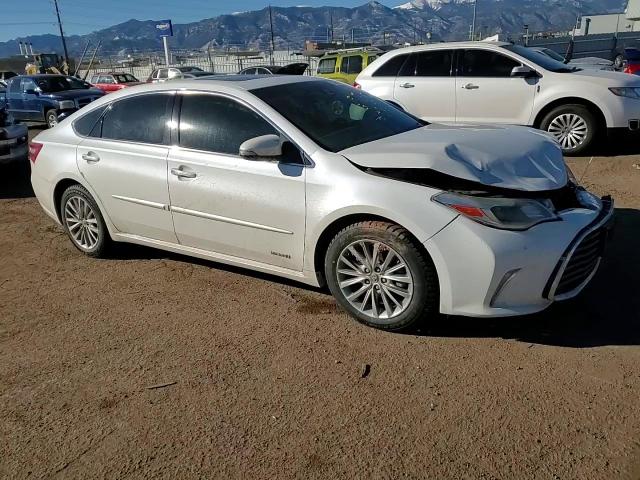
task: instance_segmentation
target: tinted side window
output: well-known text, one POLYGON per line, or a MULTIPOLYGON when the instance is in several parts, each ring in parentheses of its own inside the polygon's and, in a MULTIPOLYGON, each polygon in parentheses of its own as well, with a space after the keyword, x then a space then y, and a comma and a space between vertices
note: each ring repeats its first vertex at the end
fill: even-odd
POLYGON ((351 56, 349 57, 343 57, 341 64, 341 72, 349 74, 356 74, 361 72, 362 68, 362 56, 351 56))
POLYGON ((269 134, 277 134, 276 130, 260 116, 248 108, 230 99, 212 95, 189 94, 183 96, 179 130, 179 142, 182 147, 227 154, 238 155, 240 146, 244 141, 256 137, 269 134))
POLYGON ((82 136, 96 137, 100 137, 101 133, 100 129, 97 125, 99 119, 107 107, 106 105, 93 110, 75 121, 73 125, 76 133, 82 136))
POLYGON ((371 56, 369 56, 368 59, 367 65, 369 65, 375 61, 378 57, 375 55, 371 56))
POLYGON ((462 73, 458 75, 473 77, 509 77, 513 68, 522 64, 510 58, 498 53, 484 50, 465 50, 463 54, 462 65, 462 73))
POLYGON ((171 110, 173 103, 173 94, 149 94, 125 98, 114 103, 104 116, 102 130, 102 138, 153 144, 169 144, 169 130, 168 125, 171 115, 171 110))
POLYGON ((97 75, 92 75, 91 80, 90 78, 90 83, 94 84, 98 82, 98 80, 99 76, 97 75))
POLYGON ((21 91, 20 86, 21 82, 20 78, 15 78, 10 82, 9 91, 9 92, 14 93, 20 93, 21 91))
POLYGON ((158 72, 158 78, 163 79, 167 78, 168 76, 168 70, 166 69, 160 69, 158 72))
POLYGON ((28 90, 35 90, 37 87, 36 83, 31 79, 27 78, 23 79, 22 80, 22 91, 25 92, 28 90))
POLYGON ((380 66, 373 74, 374 77, 381 76, 394 77, 398 75, 401 68, 409 56, 409 54, 402 55, 398 55, 389 59, 380 66))
POLYGON ((415 76, 428 77, 449 77, 451 74, 453 51, 451 50, 441 50, 437 51, 427 51, 416 54, 415 71, 415 76))
POLYGON ((336 62, 337 58, 327 58, 329 59, 324 59, 320 61, 318 66, 317 71, 319 74, 323 74, 334 73, 335 71, 336 62))

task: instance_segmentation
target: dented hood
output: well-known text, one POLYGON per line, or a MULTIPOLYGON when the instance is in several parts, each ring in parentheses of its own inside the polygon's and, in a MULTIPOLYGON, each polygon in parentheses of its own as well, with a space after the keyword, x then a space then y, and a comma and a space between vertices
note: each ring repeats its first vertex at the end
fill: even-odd
POLYGON ((527 127, 507 126, 451 126, 439 124, 432 124, 421 128, 346 149, 340 152, 353 163, 366 168, 430 169, 451 176, 496 187, 526 191, 554 190, 563 187, 567 182, 567 173, 561 149, 547 134, 527 127))

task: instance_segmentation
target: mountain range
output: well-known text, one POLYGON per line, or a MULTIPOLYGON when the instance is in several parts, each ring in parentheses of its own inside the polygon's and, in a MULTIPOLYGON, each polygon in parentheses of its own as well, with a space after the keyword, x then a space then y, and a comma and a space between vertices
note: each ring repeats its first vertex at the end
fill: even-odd
MULTIPOLYGON (((272 7, 275 43, 277 49, 302 49, 305 40, 325 41, 329 38, 384 43, 427 40, 460 40, 468 38, 473 11, 473 0, 412 0, 392 8, 374 1, 353 8, 339 7, 272 7)), ((478 0, 476 28, 484 34, 520 35, 526 23, 531 32, 569 30, 575 23, 578 16, 583 14, 622 11, 626 0, 478 0)), ((271 42, 269 8, 259 10, 229 14, 190 23, 174 25, 174 37, 169 40, 173 49, 198 49, 230 47, 266 49, 271 42)), ((132 20, 82 36, 67 36, 67 42, 70 55, 79 55, 89 41, 94 46, 100 40, 102 56, 161 50, 161 42, 156 38, 154 20, 132 20)), ((19 54, 18 41, 32 42, 35 52, 62 52, 59 36, 47 34, 28 36, 0 43, 0 57, 19 54)))

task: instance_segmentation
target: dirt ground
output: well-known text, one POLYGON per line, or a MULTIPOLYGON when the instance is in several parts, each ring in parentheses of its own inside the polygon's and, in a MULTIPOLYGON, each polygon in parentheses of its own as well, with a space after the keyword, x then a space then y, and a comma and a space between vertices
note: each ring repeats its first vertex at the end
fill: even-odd
POLYGON ((640 168, 640 145, 619 147, 607 145, 610 155, 569 161, 577 177, 598 193, 611 193, 617 201, 617 229, 598 277, 579 298, 532 317, 497 320, 442 318, 412 335, 385 333, 361 326, 339 311, 329 294, 275 278, 141 247, 123 246, 111 260, 94 260, 81 255, 40 209, 29 187, 28 164, 0 169, 0 478, 250 478, 640 479, 640 168), (361 378, 367 364, 371 372, 361 378))

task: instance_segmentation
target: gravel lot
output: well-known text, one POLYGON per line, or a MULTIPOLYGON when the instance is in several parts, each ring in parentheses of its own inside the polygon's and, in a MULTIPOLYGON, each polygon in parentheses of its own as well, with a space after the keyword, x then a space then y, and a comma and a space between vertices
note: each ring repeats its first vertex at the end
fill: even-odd
POLYGON ((275 278, 141 247, 122 246, 111 260, 96 260, 82 256, 41 210, 30 189, 28 164, 0 169, 0 478, 273 478, 640 479, 640 191, 640 146, 616 147, 614 155, 570 160, 571 166, 586 186, 600 193, 611 193, 617 201, 617 230, 601 273, 580 297, 535 316, 502 320, 443 318, 413 335, 384 333, 361 326, 339 311, 328 294, 275 278), (361 378, 366 364, 371 372, 361 378))

